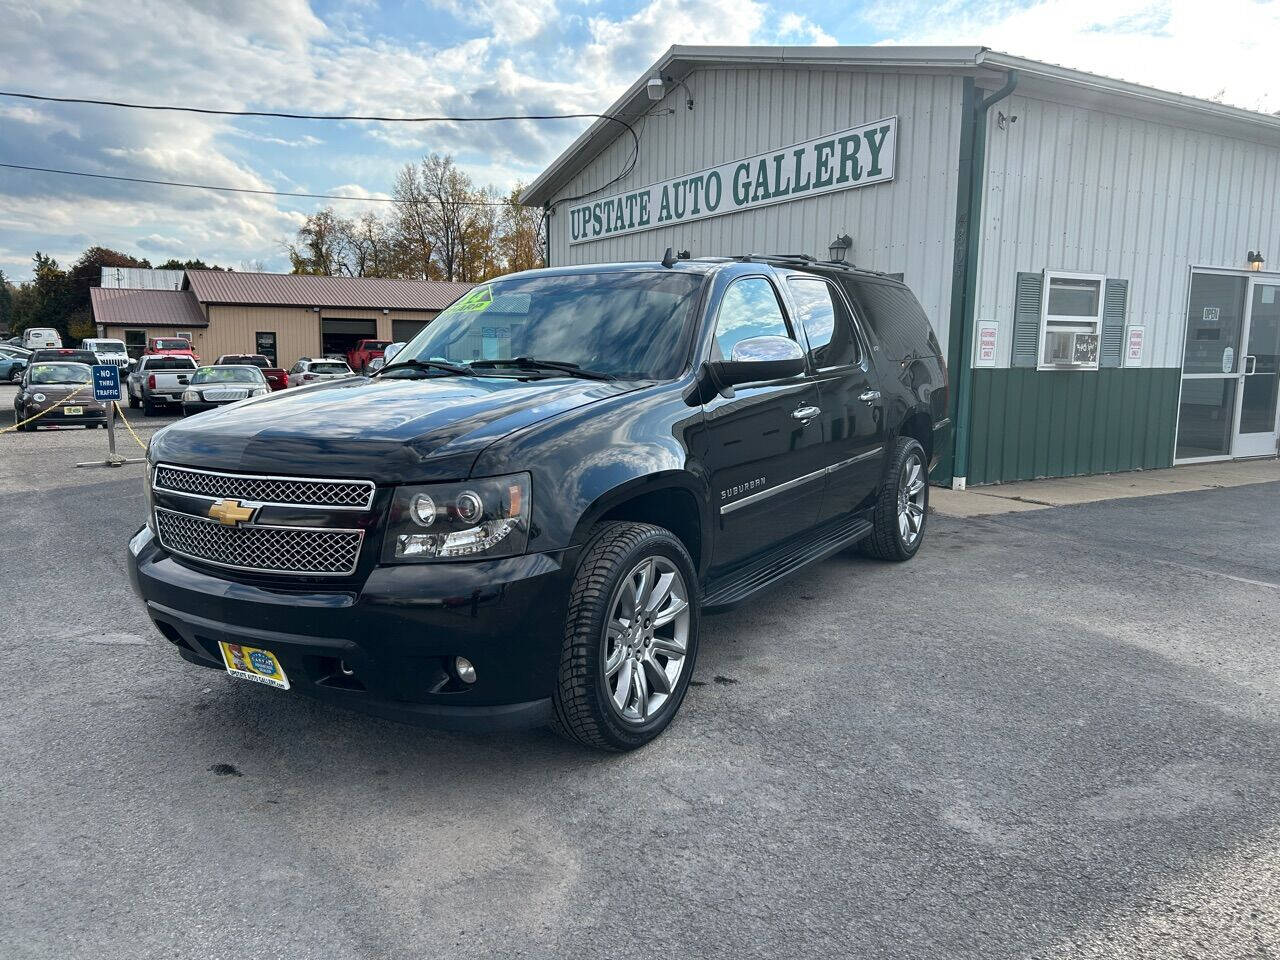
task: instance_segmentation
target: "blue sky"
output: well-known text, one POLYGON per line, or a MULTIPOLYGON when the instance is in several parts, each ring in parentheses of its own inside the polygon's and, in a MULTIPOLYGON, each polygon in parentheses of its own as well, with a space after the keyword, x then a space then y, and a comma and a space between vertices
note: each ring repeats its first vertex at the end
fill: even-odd
MULTIPOLYGON (((651 3, 579 0, 409 0, 338 2, 334 0, 137 0, 115 13, 74 0, 0 0, 0 90, 229 108, 350 113, 600 112, 671 44, 972 43, 1257 109, 1280 110, 1275 58, 1280 46, 1280 0, 913 0, 804 4, 757 0, 657 0, 651 3)), ((452 154, 477 181, 504 189, 537 175, 580 131, 582 122, 410 127, 399 125, 212 118, 0 99, 0 161, 130 176, 281 190, 386 196, 398 168, 432 150, 452 154)), ((152 258, 195 257, 239 268, 252 261, 283 270, 282 243, 321 202, 235 196, 0 170, 0 267, 10 279, 29 279, 31 255, 37 248, 67 263, 92 243, 152 258)), ((344 214, 358 213, 366 204, 336 204, 344 214)))

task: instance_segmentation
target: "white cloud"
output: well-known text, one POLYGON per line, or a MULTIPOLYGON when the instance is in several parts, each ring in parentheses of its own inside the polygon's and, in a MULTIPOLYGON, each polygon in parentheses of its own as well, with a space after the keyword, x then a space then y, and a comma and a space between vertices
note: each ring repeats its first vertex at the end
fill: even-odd
POLYGON ((1280 0, 1045 0, 1020 9, 998 0, 939 8, 936 4, 907 3, 878 7, 878 24, 890 32, 894 43, 975 43, 1012 53, 1198 97, 1216 98, 1241 107, 1269 112, 1280 110, 1280 72, 1276 68, 1276 51, 1280 49, 1280 0))
POLYGON ((835 45, 839 42, 832 36, 808 18, 798 13, 790 12, 783 14, 777 21, 775 42, 784 44, 813 45, 835 45))

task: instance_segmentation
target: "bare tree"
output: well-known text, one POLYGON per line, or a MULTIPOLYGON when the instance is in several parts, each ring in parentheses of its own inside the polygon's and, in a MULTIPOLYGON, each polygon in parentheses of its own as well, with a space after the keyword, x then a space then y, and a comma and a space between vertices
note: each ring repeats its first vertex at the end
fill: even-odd
POLYGON ((294 242, 284 244, 290 260, 293 274, 308 274, 332 275, 351 271, 345 259, 349 252, 349 241, 352 231, 350 221, 339 218, 331 207, 326 207, 307 217, 294 242))

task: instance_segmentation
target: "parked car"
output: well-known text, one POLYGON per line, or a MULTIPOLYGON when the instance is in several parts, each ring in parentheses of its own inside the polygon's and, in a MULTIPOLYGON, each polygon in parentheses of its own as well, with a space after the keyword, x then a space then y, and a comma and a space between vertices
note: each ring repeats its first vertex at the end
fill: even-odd
POLYGON ((118 339, 96 338, 87 338, 81 342, 81 349, 92 352, 96 355, 99 364, 111 364, 125 371, 134 363, 129 356, 124 342, 118 339))
POLYGON ((181 337, 174 338, 150 338, 147 343, 146 353, 156 355, 183 356, 190 356, 198 365, 200 358, 193 350, 191 341, 181 337))
POLYGON ((85 364, 91 367, 98 362, 96 354, 88 350, 68 348, 40 348, 32 351, 27 363, 44 362, 69 362, 85 364))
POLYGON ((485 283, 444 311, 384 372, 262 398, 157 432, 149 450, 148 525, 129 541, 129 567, 147 612, 184 659, 249 679, 408 721, 491 728, 547 722, 584 744, 614 750, 635 749, 667 727, 690 687, 703 611, 723 609, 837 551, 856 547, 885 560, 908 561, 926 537, 929 469, 947 443, 947 379, 938 341, 912 291, 891 277, 800 257, 677 260, 671 253, 660 263, 610 264, 531 271, 485 283))
POLYGON ((372 360, 383 356, 384 350, 391 341, 367 339, 358 341, 355 347, 348 351, 346 361, 353 371, 364 373, 372 360))
POLYGON ((182 411, 184 416, 189 416, 253 397, 265 396, 271 389, 261 369, 256 366, 245 365, 219 365, 200 367, 191 378, 186 390, 182 393, 182 411))
POLYGON ((163 406, 181 405, 183 392, 197 368, 195 360, 185 355, 143 355, 126 380, 125 387, 130 408, 142 407, 146 416, 156 415, 163 406))
POLYGON ((15 348, 0 346, 0 380, 18 383, 28 362, 30 351, 25 351, 15 348))
POLYGON ((28 349, 47 348, 61 348, 63 344, 60 334, 56 329, 48 328, 33 327, 23 331, 22 335, 21 346, 28 349))
POLYGON ((33 361, 24 372, 14 402, 16 423, 29 418, 43 411, 49 411, 37 421, 21 426, 20 430, 31 431, 40 426, 58 426, 80 424, 91 427, 106 426, 106 407, 94 399, 91 368, 81 363, 33 361))
POLYGON ((341 360, 304 358, 299 359, 288 372, 288 386, 293 387, 335 379, 352 376, 353 372, 347 363, 341 360))
POLYGON ((224 355, 217 358, 213 365, 217 366, 236 365, 251 365, 260 369, 272 390, 282 390, 289 386, 288 375, 284 369, 272 366, 270 361, 266 356, 259 354, 239 354, 237 355, 224 355))

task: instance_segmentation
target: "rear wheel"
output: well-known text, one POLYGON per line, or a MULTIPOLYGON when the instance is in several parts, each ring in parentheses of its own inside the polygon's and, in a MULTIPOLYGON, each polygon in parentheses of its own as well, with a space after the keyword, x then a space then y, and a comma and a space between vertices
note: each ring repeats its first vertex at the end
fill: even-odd
POLYGON ((157 416, 159 411, 157 406, 151 399, 144 397, 142 403, 142 407, 144 416, 149 417, 157 416))
POLYGON ((863 541, 864 552, 884 560, 904 561, 914 556, 923 541, 928 512, 929 491, 925 452, 919 442, 904 436, 898 440, 882 481, 873 517, 873 533, 863 541))
POLYGON ((22 374, 22 369, 16 366, 10 370, 9 377, 10 382, 17 383, 21 380, 22 374))
POLYGON ((668 530, 644 523, 612 522, 597 526, 580 561, 571 594, 557 686, 554 695, 554 726, 561 734, 589 746, 616 751, 634 750, 656 737, 671 722, 687 691, 697 654, 699 614, 694 565, 680 540, 668 530))

